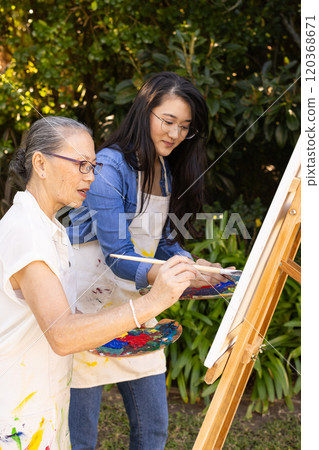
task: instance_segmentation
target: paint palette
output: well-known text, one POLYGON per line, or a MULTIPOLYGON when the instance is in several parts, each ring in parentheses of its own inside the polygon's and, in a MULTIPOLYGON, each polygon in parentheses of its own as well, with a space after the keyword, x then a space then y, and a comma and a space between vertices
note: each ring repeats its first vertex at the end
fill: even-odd
POLYGON ((222 297, 223 298, 232 296, 238 283, 240 276, 230 276, 227 282, 222 283, 212 286, 203 286, 200 288, 187 288, 183 293, 180 299, 184 300, 189 299, 213 299, 222 297))
POLYGON ((137 328, 97 348, 89 351, 95 354, 106 357, 129 357, 141 355, 162 349, 174 342, 179 338, 182 332, 182 327, 178 322, 168 319, 160 320, 155 327, 149 328, 137 328))
MULTIPOLYGON (((225 298, 232 296, 238 283, 240 276, 231 276, 227 282, 218 284, 213 286, 204 286, 200 288, 187 288, 183 293, 180 298, 180 300, 195 299, 199 300, 202 299, 215 299, 220 297, 225 298)), ((145 295, 150 291, 151 287, 147 287, 139 290, 140 295, 145 295)))

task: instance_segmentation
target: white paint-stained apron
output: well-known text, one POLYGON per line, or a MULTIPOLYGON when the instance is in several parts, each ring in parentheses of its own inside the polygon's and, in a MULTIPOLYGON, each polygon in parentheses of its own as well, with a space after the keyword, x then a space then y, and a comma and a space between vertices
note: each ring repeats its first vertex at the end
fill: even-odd
MULTIPOLYGON (((16 297, 17 301, 8 301, 3 308, 4 317, 9 317, 16 313, 16 317, 21 319, 17 326, 0 341, 0 355, 7 355, 4 361, 0 360, 0 449, 36 449, 65 450, 71 448, 69 439, 68 420, 68 415, 70 391, 70 384, 72 373, 72 355, 62 357, 53 352, 28 305, 25 301, 20 290, 14 291, 8 283, 8 293, 16 297)), ((65 232, 64 235, 56 235, 56 246, 63 247, 59 257, 64 253, 64 259, 59 270, 61 282, 71 307, 76 298, 75 277, 73 270, 69 268, 69 263, 72 259, 72 248, 65 232), (69 257, 65 249, 69 249, 69 257)))
MULTIPOLYGON (((111 310, 113 308, 126 303, 131 299, 140 297, 134 282, 117 277, 105 263, 105 259, 98 241, 94 241, 86 244, 82 244, 79 249, 75 249, 75 254, 78 283, 78 292, 77 311, 84 313, 96 312, 103 308, 111 310)), ((164 351, 160 350, 142 356, 118 358, 109 358, 93 354, 88 351, 78 353, 74 355, 72 388, 84 388, 136 379, 165 372, 166 366, 164 351)), ((145 256, 154 257, 168 213, 170 196, 151 196, 142 213, 138 214, 140 209, 142 192, 141 187, 141 172, 138 172, 137 206, 136 215, 130 224, 129 229, 136 253, 145 256)), ((164 161, 160 160, 165 174, 166 192, 168 192, 167 178, 164 161)), ((156 319, 152 319, 145 325, 153 327, 156 323, 156 319)))

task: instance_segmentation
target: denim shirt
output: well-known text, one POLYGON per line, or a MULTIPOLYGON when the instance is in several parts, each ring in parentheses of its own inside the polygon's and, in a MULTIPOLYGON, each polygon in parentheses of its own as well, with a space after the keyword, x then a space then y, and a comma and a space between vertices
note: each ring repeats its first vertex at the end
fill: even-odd
MULTIPOLYGON (((67 232, 73 245, 84 243, 98 239, 105 257, 105 262, 112 270, 116 276, 135 282, 137 289, 148 286, 147 274, 151 267, 152 263, 143 263, 118 259, 108 256, 112 253, 134 256, 141 256, 134 251, 134 246, 128 228, 136 212, 137 204, 137 171, 125 161, 123 154, 119 151, 109 148, 104 148, 97 155, 97 161, 103 163, 103 168, 93 182, 82 207, 71 211, 70 215, 71 225, 67 228, 67 232)), ((166 260, 177 254, 191 258, 190 254, 181 248, 177 242, 169 246, 168 238, 161 237, 154 257, 159 259, 166 260)), ((162 166, 160 185, 163 196, 167 196, 165 185, 164 171, 162 166)), ((171 172, 168 164, 164 158, 167 175, 169 192, 171 190, 171 172)))

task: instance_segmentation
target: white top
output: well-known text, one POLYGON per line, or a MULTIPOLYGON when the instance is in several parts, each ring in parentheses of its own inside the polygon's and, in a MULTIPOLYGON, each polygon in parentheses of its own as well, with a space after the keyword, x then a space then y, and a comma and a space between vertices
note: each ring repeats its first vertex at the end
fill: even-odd
POLYGON ((61 281, 70 305, 76 301, 76 291, 75 278, 72 273, 72 249, 64 228, 57 220, 51 221, 40 208, 36 200, 29 191, 16 193, 13 205, 0 222, 0 395, 0 449, 34 448, 55 450, 70 448, 68 426, 69 388, 72 371, 72 356, 61 357, 54 353, 42 332, 31 310, 22 295, 21 291, 13 291, 10 281, 11 276, 33 261, 44 261, 61 281))

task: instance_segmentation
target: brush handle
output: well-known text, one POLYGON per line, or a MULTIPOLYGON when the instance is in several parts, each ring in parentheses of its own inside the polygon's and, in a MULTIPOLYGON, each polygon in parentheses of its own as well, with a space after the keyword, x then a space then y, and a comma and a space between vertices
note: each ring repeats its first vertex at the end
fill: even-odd
MULTIPOLYGON (((140 257, 125 255, 114 254, 110 254, 111 257, 115 258, 128 260, 133 261, 142 262, 161 265, 165 263, 166 263, 166 261, 152 258, 148 258, 140 257)), ((201 272, 212 273, 216 273, 226 275, 233 275, 236 271, 236 273, 240 271, 235 270, 219 268, 216 267, 193 264, 193 266, 201 272)))

